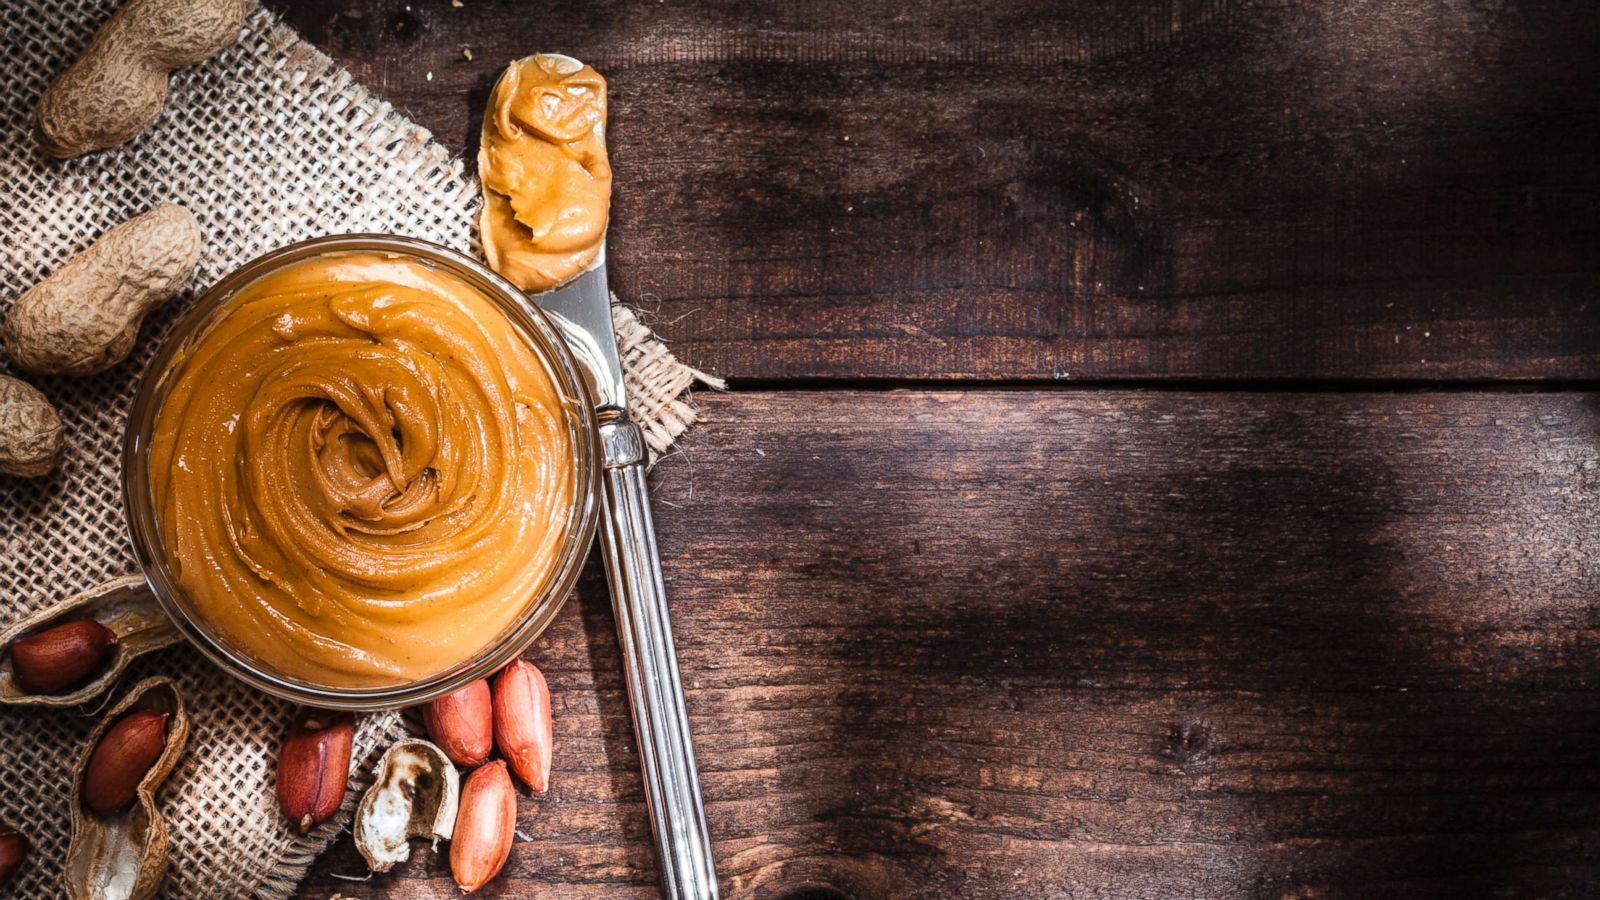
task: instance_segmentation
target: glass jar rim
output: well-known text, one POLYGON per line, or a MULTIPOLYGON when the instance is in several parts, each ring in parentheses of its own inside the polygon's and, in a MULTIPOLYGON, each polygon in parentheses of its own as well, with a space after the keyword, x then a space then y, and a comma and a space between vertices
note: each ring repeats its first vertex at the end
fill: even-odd
POLYGON ((307 239, 269 252, 239 266, 206 291, 182 317, 158 349, 140 379, 126 425, 122 455, 122 492, 129 535, 141 570, 156 600, 188 641, 225 672, 264 692, 311 706, 359 711, 398 708, 426 702, 494 672, 516 657, 547 628, 576 585, 598 524, 600 479, 596 414, 587 377, 554 325, 521 291, 479 262, 455 250, 421 239, 387 234, 359 233, 307 239), (540 358, 573 413, 574 503, 556 562, 539 593, 506 631, 476 656, 450 669, 412 682, 375 688, 334 688, 288 679, 228 645, 183 601, 168 564, 151 494, 148 463, 150 434, 180 351, 195 342, 216 322, 216 316, 240 290, 280 268, 312 258, 362 252, 409 257, 456 276, 479 291, 514 324, 540 358))

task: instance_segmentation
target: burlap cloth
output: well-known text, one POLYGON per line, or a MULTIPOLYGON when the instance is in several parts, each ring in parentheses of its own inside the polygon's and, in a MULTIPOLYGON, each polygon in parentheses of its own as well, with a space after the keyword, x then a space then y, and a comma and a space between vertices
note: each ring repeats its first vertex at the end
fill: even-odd
MULTIPOLYGON (((471 252, 479 188, 462 163, 263 9, 251 9, 240 44, 174 78, 166 110, 153 128, 128 145, 67 163, 44 159, 31 133, 31 116, 41 90, 75 57, 116 4, 110 0, 0 0, 0 268, 0 311, 107 228, 163 199, 181 202, 196 214, 206 234, 206 248, 193 286, 200 290, 240 263, 291 241, 333 233, 376 231, 421 237, 471 252)), ((233 682, 184 645, 147 657, 128 672, 111 697, 150 673, 174 675, 185 691, 194 724, 188 752, 161 795, 171 834, 172 866, 164 891, 175 898, 288 897, 318 853, 347 825, 353 790, 340 817, 303 839, 290 834, 278 817, 273 792, 274 753, 291 707, 233 682)), ((71 446, 61 470, 45 480, 0 479, 0 627, 108 577, 135 570, 120 501, 118 457, 124 421, 136 381, 158 341, 194 296, 191 291, 149 321, 132 358, 108 373, 85 379, 25 377, 52 397, 68 427, 71 446)), ((0 710, 0 822, 24 831, 35 846, 29 863, 8 891, 14 897, 64 897, 59 875, 69 838, 69 771, 96 719, 94 704, 75 711, 0 710)), ((675 360, 626 309, 615 308, 636 415, 659 452, 695 419, 682 396, 698 374, 675 360)), ((366 715, 356 738, 356 787, 362 786, 377 752, 404 727, 396 713, 366 715)))

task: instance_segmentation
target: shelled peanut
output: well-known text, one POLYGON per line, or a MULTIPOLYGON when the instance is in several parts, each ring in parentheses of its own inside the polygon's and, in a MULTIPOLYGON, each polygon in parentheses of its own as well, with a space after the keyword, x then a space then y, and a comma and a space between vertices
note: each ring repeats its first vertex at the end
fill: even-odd
POLYGON ((470 893, 482 887, 496 876, 508 860, 516 825, 516 796, 505 762, 496 760, 477 768, 468 778, 462 790, 450 855, 453 877, 463 892, 470 893))
POLYGON ((429 735, 456 765, 470 768, 482 764, 492 751, 494 742, 491 691, 488 679, 479 679, 432 701, 424 709, 424 719, 429 735))
POLYGON ((512 662, 495 679, 493 689, 493 715, 495 740, 500 752, 516 775, 535 793, 547 792, 552 759, 552 721, 548 686, 541 672, 530 662, 520 659, 512 662))
POLYGON ((277 796, 281 809, 300 833, 304 834, 333 817, 340 807, 349 779, 354 727, 353 717, 349 714, 308 709, 301 712, 291 724, 280 751, 277 776, 277 796))
POLYGON ((136 797, 137 787, 161 756, 166 746, 170 714, 147 709, 130 713, 120 719, 104 734, 96 745, 83 779, 82 800, 90 810, 102 816, 112 816, 131 807, 136 797))
POLYGON ((26 838, 13 830, 0 825, 0 888, 4 888, 25 863, 30 850, 30 843, 26 838))
POLYGON ((10 649, 15 680, 23 690, 31 694, 60 694, 79 687, 93 677, 110 659, 117 645, 117 634, 93 619, 72 619, 16 641, 10 649))

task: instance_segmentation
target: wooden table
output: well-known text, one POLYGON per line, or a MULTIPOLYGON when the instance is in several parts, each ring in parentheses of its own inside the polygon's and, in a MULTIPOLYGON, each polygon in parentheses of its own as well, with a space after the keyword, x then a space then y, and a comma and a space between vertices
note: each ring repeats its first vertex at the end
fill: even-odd
MULTIPOLYGON (((619 181, 611 243, 613 280, 685 360, 731 379, 732 392, 697 396, 707 419, 656 472, 657 517, 725 898, 889 898, 1600 896, 1600 382, 1600 6, 1565 2, 1002 0, 961 8, 900 1, 712 3, 268 0, 365 83, 470 157, 488 87, 508 58, 555 49, 592 61, 612 83, 611 147, 619 181)), ((596 567, 534 653, 555 691, 557 752, 553 791, 521 806, 522 841, 488 897, 653 897, 656 876, 607 598, 596 567)), ((394 875, 351 883, 365 869, 347 840, 318 863, 305 897, 455 897, 444 857, 424 848, 394 875)))

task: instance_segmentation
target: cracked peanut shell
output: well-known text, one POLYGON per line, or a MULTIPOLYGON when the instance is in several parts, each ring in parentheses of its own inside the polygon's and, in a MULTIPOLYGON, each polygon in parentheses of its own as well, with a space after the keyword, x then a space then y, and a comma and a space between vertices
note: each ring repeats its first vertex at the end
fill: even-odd
POLYGON ((18 622, 0 633, 0 704, 64 707, 83 703, 104 693, 135 658, 145 653, 177 643, 182 637, 150 591, 142 575, 130 575, 116 578, 65 599, 18 622), (106 627, 115 635, 116 643, 109 658, 91 678, 64 694, 30 693, 18 682, 11 650, 18 640, 41 633, 57 625, 77 619, 90 619, 106 627))
POLYGON ((440 747, 425 740, 409 739, 396 742, 386 751, 375 771, 373 784, 363 796, 355 814, 353 834, 357 848, 373 872, 387 872, 410 857, 409 839, 416 837, 451 840, 458 810, 460 779, 457 769, 440 747))
POLYGON ((64 880, 70 900, 148 900, 158 892, 168 867, 168 839, 165 821, 156 802, 156 794, 181 757, 186 744, 190 725, 181 693, 172 680, 158 676, 138 683, 109 711, 90 736, 76 764, 71 810, 72 836, 65 863, 64 880), (107 731, 130 714, 147 711, 166 716, 165 747, 138 782, 132 807, 108 816, 91 811, 83 800, 87 773, 96 750, 107 731))

